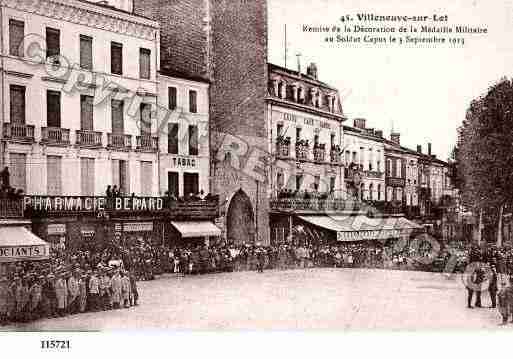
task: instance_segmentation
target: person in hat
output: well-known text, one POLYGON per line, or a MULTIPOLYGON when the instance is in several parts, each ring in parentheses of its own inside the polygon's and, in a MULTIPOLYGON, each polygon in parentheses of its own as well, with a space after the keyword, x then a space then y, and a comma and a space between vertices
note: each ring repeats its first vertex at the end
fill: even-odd
POLYGON ((121 276, 121 283, 122 303, 126 309, 130 307, 131 286, 130 281, 126 271, 122 271, 121 276))
POLYGON ((129 272, 128 276, 130 281, 130 287, 131 301, 131 305, 137 306, 139 297, 138 291, 136 278, 133 272, 129 272))
POLYGON ((44 312, 46 317, 53 317, 56 315, 57 305, 57 300, 56 293, 54 285, 55 280, 55 276, 53 274, 49 274, 46 276, 46 280, 43 284, 42 289, 42 295, 43 299, 42 300, 44 304, 44 312))
POLYGON ((39 318, 41 314, 41 310, 42 288, 41 284, 43 277, 40 276, 34 280, 29 290, 30 298, 29 306, 29 310, 30 320, 34 320, 39 318))
POLYGON ((98 273, 97 271, 93 271, 89 279, 89 294, 88 298, 89 302, 89 309, 93 311, 98 311, 100 308, 99 299, 100 301, 100 282, 98 277, 98 273))
POLYGON ((79 304, 78 300, 79 292, 79 285, 77 275, 78 277, 78 273, 75 269, 72 274, 71 272, 67 281, 68 295, 68 312, 73 315, 79 311, 79 304))
POLYGON ((83 313, 86 309, 87 305, 87 276, 86 274, 82 274, 78 280, 79 293, 77 301, 78 301, 78 311, 83 313))
POLYGON ((498 278, 495 265, 491 265, 490 270, 488 274, 489 280, 489 284, 488 289, 491 301, 491 308, 496 308, 497 295, 498 289, 498 278))
POLYGON ((64 273, 60 272, 56 274, 56 278, 55 285, 54 284, 55 289, 57 305, 57 312, 59 316, 63 316, 65 313, 66 309, 67 289, 66 282, 64 278, 64 273))
POLYGON ((509 289, 506 281, 501 282, 501 288, 498 292, 497 296, 498 302, 498 310, 502 318, 502 320, 501 325, 506 325, 510 314, 509 295, 509 293, 510 289, 509 289))
POLYGON ((121 277, 119 273, 119 269, 115 269, 113 277, 112 275, 111 284, 111 299, 113 306, 114 309, 118 309, 120 308, 120 304, 122 300, 122 288, 121 277))
POLYGON ((99 273, 101 273, 99 279, 99 289, 100 287, 99 294, 101 305, 103 310, 107 310, 110 309, 111 305, 110 291, 111 289, 111 280, 106 269, 104 269, 99 273))

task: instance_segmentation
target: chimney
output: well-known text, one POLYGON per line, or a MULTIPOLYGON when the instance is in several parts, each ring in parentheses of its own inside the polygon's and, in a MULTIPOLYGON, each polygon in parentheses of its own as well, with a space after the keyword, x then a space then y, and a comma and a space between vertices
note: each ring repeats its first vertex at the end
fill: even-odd
POLYGON ((383 136, 383 131, 381 130, 375 130, 375 136, 382 138, 383 136))
POLYGON ((431 149, 432 151, 431 147, 431 143, 428 143, 428 155, 431 156, 431 149))
POLYGON ((307 75, 315 79, 319 78, 318 77, 318 71, 317 66, 316 64, 312 62, 307 68, 307 75))
POLYGON ((399 145, 400 145, 400 133, 394 132, 392 132, 390 136, 390 140, 395 143, 399 145))
POLYGON ((418 153, 422 153, 422 146, 421 145, 417 145, 417 151, 418 153))
POLYGON ((354 121, 354 126, 355 128, 364 129, 366 128, 366 119, 362 118, 355 118, 354 121))

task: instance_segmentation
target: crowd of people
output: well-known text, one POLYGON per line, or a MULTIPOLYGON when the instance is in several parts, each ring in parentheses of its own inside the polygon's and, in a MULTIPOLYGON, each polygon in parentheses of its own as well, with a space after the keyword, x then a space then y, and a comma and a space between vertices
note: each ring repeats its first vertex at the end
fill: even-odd
POLYGON ((0 324, 16 322, 26 322, 39 319, 63 316, 89 311, 98 311, 123 308, 127 308, 138 304, 139 295, 137 285, 137 281, 133 271, 128 270, 121 261, 105 252, 92 254, 87 251, 80 251, 73 253, 62 253, 58 251, 52 251, 50 260, 38 262, 18 262, 7 265, 4 276, 0 276, 0 324))

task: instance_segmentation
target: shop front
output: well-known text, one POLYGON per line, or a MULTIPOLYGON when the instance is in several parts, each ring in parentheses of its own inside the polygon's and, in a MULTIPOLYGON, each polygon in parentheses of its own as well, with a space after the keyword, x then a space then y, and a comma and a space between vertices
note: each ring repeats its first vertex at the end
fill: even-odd
POLYGON ((175 238, 175 245, 178 247, 182 247, 215 246, 221 244, 222 238, 222 230, 213 223, 208 221, 171 221, 173 237, 175 238))

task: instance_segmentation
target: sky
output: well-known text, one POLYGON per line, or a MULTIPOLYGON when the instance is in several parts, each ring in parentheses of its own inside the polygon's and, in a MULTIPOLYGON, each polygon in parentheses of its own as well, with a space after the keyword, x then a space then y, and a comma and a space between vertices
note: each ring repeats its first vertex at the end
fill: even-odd
MULTIPOLYGON (((284 25, 287 25, 288 68, 297 69, 297 53, 301 54, 301 65, 304 72, 311 61, 318 65, 319 79, 339 89, 342 99, 342 106, 350 125, 355 117, 367 118, 367 127, 382 129, 388 137, 392 128, 401 134, 401 144, 413 149, 420 143, 426 152, 428 142, 432 142, 432 152, 442 159, 447 159, 456 141, 457 131, 472 100, 486 92, 489 87, 503 77, 512 77, 513 67, 513 0, 454 0, 450 2, 437 0, 386 0, 275 0, 268 0, 269 29, 269 61, 284 67, 284 25), (428 45, 409 47, 332 44, 323 43, 320 33, 302 33, 302 25, 344 25, 339 20, 342 15, 348 14, 356 17, 356 13, 373 13, 378 15, 429 16, 434 14, 449 15, 448 25, 468 25, 474 27, 487 27, 488 35, 465 35, 465 46, 438 46, 428 45)), ((380 25, 374 22, 367 25, 380 25)))

